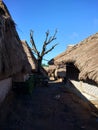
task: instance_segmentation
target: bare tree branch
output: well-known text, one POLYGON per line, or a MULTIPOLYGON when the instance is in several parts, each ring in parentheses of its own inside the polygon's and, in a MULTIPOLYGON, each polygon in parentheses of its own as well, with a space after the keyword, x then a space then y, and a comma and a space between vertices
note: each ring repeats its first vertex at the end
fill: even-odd
POLYGON ((33 37, 33 32, 34 31, 30 30, 30 41, 32 45, 32 51, 34 51, 38 56, 39 53, 36 47, 33 37))
POLYGON ((41 56, 42 56, 46 55, 43 53, 46 53, 46 46, 52 42, 52 41, 56 39, 56 36, 55 38, 57 31, 56 29, 55 32, 53 36, 49 36, 51 37, 48 39, 49 33, 49 29, 46 33, 46 38, 43 45, 42 50, 41 56))
POLYGON ((43 53, 45 54, 43 56, 50 52, 51 51, 55 48, 55 46, 59 45, 57 44, 55 44, 55 45, 50 48, 50 49, 43 53))
POLYGON ((49 29, 46 33, 46 37, 42 47, 42 51, 40 52, 38 51, 33 38, 33 32, 31 29, 30 34, 30 41, 32 45, 32 48, 31 49, 33 53, 37 56, 38 66, 38 67, 37 71, 40 72, 40 69, 41 65, 44 55, 45 55, 51 51, 55 48, 55 46, 59 45, 57 44, 53 45, 50 49, 47 50, 47 45, 49 44, 56 39, 57 30, 56 29, 54 35, 49 37, 49 29))
POLYGON ((45 44, 47 42, 49 34, 49 29, 46 33, 46 38, 44 42, 45 44))
POLYGON ((55 30, 55 32, 53 36, 50 36, 50 37, 46 42, 45 44, 47 45, 52 42, 52 41, 56 39, 57 30, 55 30))

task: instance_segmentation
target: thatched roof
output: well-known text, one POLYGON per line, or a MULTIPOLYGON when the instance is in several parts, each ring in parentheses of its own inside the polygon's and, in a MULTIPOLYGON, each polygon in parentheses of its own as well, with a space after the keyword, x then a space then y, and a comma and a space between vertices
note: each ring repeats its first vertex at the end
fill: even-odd
POLYGON ((80 42, 80 43, 73 46, 74 47, 69 48, 64 52, 59 55, 51 60, 49 63, 50 64, 58 64, 67 63, 71 62, 72 63, 78 68, 80 72, 79 75, 79 79, 84 79, 82 80, 90 79, 94 81, 98 84, 98 33, 97 33, 93 35, 80 42))
POLYGON ((27 58, 23 48, 19 37, 16 31, 15 24, 11 17, 11 16, 8 11, 7 7, 5 5, 1 0, 0 3, 0 79, 2 79, 6 77, 10 76, 14 74, 22 71, 26 71, 27 67, 25 65, 28 65, 30 68, 30 64, 28 64, 28 60, 26 60, 27 58), (25 60, 25 64, 24 63, 25 60))
POLYGON ((22 45, 27 56, 27 58, 31 66, 32 73, 33 71, 34 73, 37 69, 37 61, 30 48, 26 41, 21 41, 22 43, 22 45))

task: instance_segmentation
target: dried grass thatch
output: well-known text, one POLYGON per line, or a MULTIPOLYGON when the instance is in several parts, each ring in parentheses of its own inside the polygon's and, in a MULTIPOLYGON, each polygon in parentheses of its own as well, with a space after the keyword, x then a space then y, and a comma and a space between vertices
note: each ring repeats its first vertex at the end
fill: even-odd
POLYGON ((0 3, 0 79, 2 79, 10 76, 14 74, 22 71, 26 71, 27 67, 25 65, 29 65, 30 68, 30 64, 28 64, 28 60, 27 59, 26 55, 23 48, 19 37, 16 31, 15 24, 11 17, 11 16, 8 11, 7 7, 5 5, 1 0, 0 3), (26 62, 24 65, 24 60, 26 62))
POLYGON ((74 64, 79 70, 80 71, 79 75, 79 79, 84 80, 89 79, 95 81, 98 85, 98 33, 95 34, 89 37, 72 47, 67 49, 66 51, 54 58, 48 63, 51 64, 55 64, 70 63, 70 62, 74 64))
POLYGON ((22 45, 27 56, 27 58, 31 66, 31 68, 32 72, 36 72, 37 68, 37 61, 30 48, 26 41, 21 41, 22 43, 22 45))

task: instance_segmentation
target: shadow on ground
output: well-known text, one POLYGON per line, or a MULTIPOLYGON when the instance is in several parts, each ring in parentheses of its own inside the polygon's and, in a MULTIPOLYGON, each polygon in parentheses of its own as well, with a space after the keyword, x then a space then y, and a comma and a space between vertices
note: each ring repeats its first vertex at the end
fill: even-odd
POLYGON ((83 129, 88 130, 97 130, 98 128, 98 118, 92 115, 91 112, 91 108, 87 107, 84 106, 80 98, 75 95, 67 90, 64 86, 64 83, 54 82, 56 81, 50 81, 48 87, 42 86, 44 87, 36 87, 31 95, 25 95, 19 94, 19 95, 12 92, 9 95, 5 101, 0 108, 0 130, 79 130, 83 129))

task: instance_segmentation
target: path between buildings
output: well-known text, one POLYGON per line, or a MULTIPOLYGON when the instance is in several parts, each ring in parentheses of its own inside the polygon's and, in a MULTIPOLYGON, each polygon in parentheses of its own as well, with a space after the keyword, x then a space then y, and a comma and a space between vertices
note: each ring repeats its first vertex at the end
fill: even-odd
POLYGON ((0 130, 83 130, 81 129, 88 130, 98 130, 98 118, 93 116, 88 108, 83 106, 80 99, 72 93, 66 90, 63 86, 64 86, 63 83, 55 82, 50 82, 48 87, 36 87, 33 92, 32 95, 19 95, 15 94, 12 92, 11 94, 5 101, 2 105, 0 109, 0 130))

